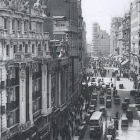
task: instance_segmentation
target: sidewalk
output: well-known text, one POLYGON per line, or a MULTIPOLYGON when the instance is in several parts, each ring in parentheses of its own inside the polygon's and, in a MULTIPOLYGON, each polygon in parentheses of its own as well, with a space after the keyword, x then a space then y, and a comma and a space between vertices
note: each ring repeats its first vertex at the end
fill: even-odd
MULTIPOLYGON (((86 113, 85 108, 85 102, 83 108, 82 118, 84 119, 86 113)), ((78 136, 73 135, 75 136, 71 136, 71 140, 73 140, 78 136)), ((58 140, 62 140, 62 137, 61 137, 59 132, 58 140)), ((80 118, 80 115, 77 115, 76 118, 80 118)), ((70 131, 72 132, 70 125, 69 127, 70 131)), ((75 128, 75 121, 73 123, 75 128)))
POLYGON ((129 80, 128 78, 120 78, 120 81, 117 81, 116 79, 116 88, 117 90, 128 91, 135 89, 133 88, 134 82, 129 80), (124 89, 119 89, 119 84, 123 84, 124 85, 124 89))

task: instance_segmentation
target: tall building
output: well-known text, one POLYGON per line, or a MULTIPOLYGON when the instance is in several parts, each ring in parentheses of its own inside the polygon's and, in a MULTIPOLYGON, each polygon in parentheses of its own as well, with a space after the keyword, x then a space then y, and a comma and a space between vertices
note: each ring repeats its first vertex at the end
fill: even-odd
POLYGON ((109 34, 105 31, 100 29, 100 27, 98 23, 93 23, 92 32, 92 50, 93 48, 92 52, 92 56, 102 56, 100 55, 104 56, 108 56, 110 52, 110 38, 109 34))
POLYGON ((140 22, 139 18, 140 14, 140 6, 139 8, 140 1, 138 0, 136 0, 132 3, 131 4, 130 10, 131 16, 131 60, 130 67, 131 65, 131 70, 136 73, 139 74, 140 71, 139 70, 140 63, 139 59, 140 51, 139 46, 140 48, 140 42, 139 38, 140 34, 139 28, 140 22))
POLYGON ((120 27, 122 24, 122 18, 120 17, 114 17, 111 19, 111 23, 110 36, 110 55, 118 55, 119 54, 119 50, 117 45, 117 41, 118 31, 120 27))
POLYGON ((122 25, 122 31, 123 35, 122 33, 123 37, 122 39, 123 43, 123 48, 122 52, 124 53, 120 54, 123 56, 123 60, 124 60, 126 61, 122 62, 122 66, 123 64, 125 68, 126 66, 129 70, 130 68, 130 59, 131 53, 130 55, 131 49, 131 20, 130 11, 129 11, 127 12, 126 12, 123 18, 122 25))

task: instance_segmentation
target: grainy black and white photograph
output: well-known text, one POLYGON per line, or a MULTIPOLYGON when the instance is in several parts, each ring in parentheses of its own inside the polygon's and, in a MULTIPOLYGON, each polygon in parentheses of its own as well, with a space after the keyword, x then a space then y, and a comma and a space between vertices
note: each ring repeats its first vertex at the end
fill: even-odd
POLYGON ((140 140, 140 0, 0 0, 0 140, 140 140))

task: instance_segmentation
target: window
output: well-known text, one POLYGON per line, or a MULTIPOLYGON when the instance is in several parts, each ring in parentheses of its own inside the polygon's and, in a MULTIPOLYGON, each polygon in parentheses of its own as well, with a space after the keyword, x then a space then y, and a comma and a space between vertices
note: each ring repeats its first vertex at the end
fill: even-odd
POLYGON ((6 55, 9 56, 10 54, 10 49, 9 45, 6 45, 6 55))
POLYGON ((4 29, 7 29, 7 18, 4 18, 4 29))
POLYGON ((15 30, 15 19, 13 19, 12 22, 12 30, 15 30))
POLYGON ((21 21, 17 20, 17 29, 20 30, 20 22, 21 21))
POLYGON ((14 45, 14 53, 18 52, 17 51, 17 45, 14 45))
POLYGON ((46 43, 44 46, 44 51, 46 51, 46 43))
POLYGON ((35 51, 34 48, 34 44, 32 44, 32 51, 33 55, 35 51))
POLYGON ((28 45, 26 43, 25 48, 25 53, 28 53, 28 45))
POLYGON ((22 45, 19 45, 19 51, 22 51, 22 45))

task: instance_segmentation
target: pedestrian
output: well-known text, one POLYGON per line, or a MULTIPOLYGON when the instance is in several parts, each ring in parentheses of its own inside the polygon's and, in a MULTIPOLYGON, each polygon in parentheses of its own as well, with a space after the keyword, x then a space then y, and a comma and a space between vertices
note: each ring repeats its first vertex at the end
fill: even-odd
POLYGON ((109 69, 108 72, 109 74, 109 69))

